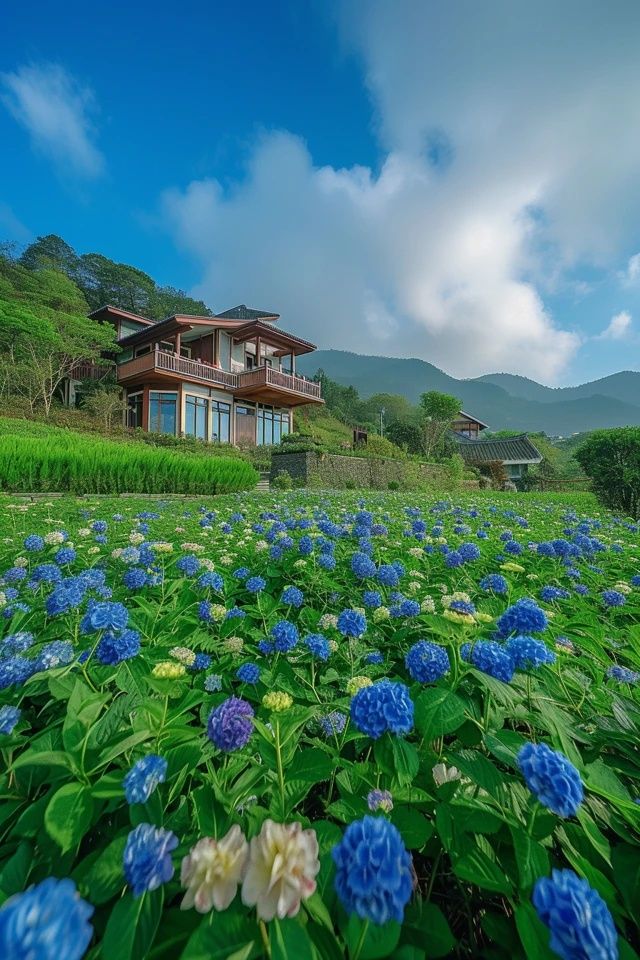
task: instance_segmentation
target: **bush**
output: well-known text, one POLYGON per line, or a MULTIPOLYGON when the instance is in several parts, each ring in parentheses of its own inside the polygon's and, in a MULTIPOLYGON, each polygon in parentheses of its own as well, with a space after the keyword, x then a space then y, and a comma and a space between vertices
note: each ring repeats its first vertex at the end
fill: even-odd
POLYGON ((229 492, 252 488, 257 482, 257 474, 250 464, 238 459, 194 456, 167 450, 159 450, 132 443, 126 444, 89 438, 61 430, 22 431, 18 429, 0 435, 0 489, 13 492, 57 492, 70 491, 77 493, 187 493, 209 494, 229 492))
POLYGON ((573 455, 592 482, 594 492, 605 506, 635 518, 640 517, 640 427, 626 427, 622 428, 594 431, 573 455))
POLYGON ((280 490, 291 490, 293 487, 293 481, 291 475, 285 470, 280 470, 276 476, 271 482, 270 486, 275 489, 280 490))
POLYGON ((398 481, 393 480, 391 481, 390 481, 388 485, 388 489, 391 491, 395 491, 400 489, 400 485, 398 481))

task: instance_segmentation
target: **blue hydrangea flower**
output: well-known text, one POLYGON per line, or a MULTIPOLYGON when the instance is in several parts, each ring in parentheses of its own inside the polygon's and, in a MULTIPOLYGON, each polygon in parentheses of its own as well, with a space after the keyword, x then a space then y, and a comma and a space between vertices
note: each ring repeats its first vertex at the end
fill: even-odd
POLYGON ((557 815, 564 818, 575 816, 584 798, 584 791, 579 772, 563 753, 554 750, 544 743, 535 744, 527 743, 520 750, 517 756, 517 762, 528 786, 541 803, 557 815))
POLYGON ((128 624, 128 612, 123 604, 105 601, 92 603, 81 622, 81 631, 86 634, 103 629, 122 631, 128 624))
POLYGON ((445 555, 445 566, 452 569, 460 567, 464 564, 464 558, 460 552, 455 550, 450 550, 445 555))
POLYGON ((295 608, 300 608, 304 602, 304 594, 300 589, 294 586, 289 586, 282 592, 282 602, 295 608))
POLYGON ((73 644, 69 641, 55 640, 44 645, 34 663, 34 667, 36 671, 52 669, 69 663, 73 660, 74 654, 73 644))
POLYGON ((45 542, 42 536, 35 534, 31 534, 26 537, 23 542, 24 548, 29 552, 38 552, 44 549, 45 545, 45 542))
POLYGON ((5 901, 0 911, 0 956, 10 960, 82 960, 93 934, 93 928, 89 921, 95 908, 79 896, 74 882, 70 878, 60 879, 50 877, 5 901))
POLYGON ((266 586, 266 580, 259 576, 254 576, 247 579, 245 583, 246 589, 251 593, 256 594, 262 591, 266 586))
POLYGON ((548 927, 551 934, 549 944, 550 948, 564 960, 618 960, 617 934, 611 913, 599 893, 591 887, 586 879, 580 877, 571 869, 560 870, 554 869, 551 878, 543 877, 536 881, 532 896, 533 904, 541 921, 548 927))
POLYGON ((196 575, 200 568, 200 560, 193 554, 186 554, 178 559, 176 566, 178 570, 188 577, 192 577, 196 575))
POLYGON ((240 567, 233 571, 234 578, 238 579, 243 581, 247 579, 250 574, 250 570, 246 567, 240 567))
POLYGON ((325 736, 335 736, 341 734, 346 726, 347 718, 344 714, 339 711, 333 711, 319 719, 319 724, 325 736))
POLYGON ((384 658, 382 653, 378 650, 374 650, 369 653, 365 656, 365 663, 370 664, 378 665, 384 663, 384 658))
POLYGON ((374 739, 378 739, 386 730, 398 735, 409 733, 413 728, 414 706, 406 686, 401 683, 384 679, 371 685, 359 689, 352 699, 350 709, 351 719, 358 730, 374 739))
POLYGON ((371 609, 376 609, 382 605, 382 595, 377 591, 365 591, 362 600, 364 606, 371 609))
POLYGON ((193 672, 203 671, 210 667, 212 660, 212 658, 210 654, 200 652, 195 654, 194 661, 189 665, 188 669, 193 672))
POLYGON ((321 634, 309 634, 304 638, 304 642, 311 654, 321 660, 326 661, 330 655, 330 648, 328 639, 321 634))
POLYGON ((489 574, 482 578, 479 582, 480 588, 488 592, 492 592, 501 595, 508 593, 508 582, 501 574, 489 574))
POLYGON ((334 556, 330 553, 321 553, 317 560, 318 566, 325 570, 330 571, 334 570, 336 566, 336 561, 334 556))
POLYGON ((174 866, 170 854, 178 844, 178 839, 172 832, 143 823, 130 832, 127 838, 123 859, 124 874, 128 884, 132 887, 134 896, 138 896, 145 892, 154 890, 171 879, 174 873, 174 866))
POLYGON ((100 664, 112 666, 136 656, 140 652, 141 642, 139 633, 134 630, 125 630, 119 636, 110 631, 103 635, 96 649, 96 656, 100 664))
POLYGON ((473 645, 465 644, 460 648, 463 659, 470 661, 478 670, 506 683, 512 680, 515 667, 513 660, 506 648, 497 642, 478 640, 473 645))
POLYGON ((107 532, 108 525, 106 521, 100 520, 96 520, 91 524, 91 528, 95 533, 99 533, 101 534, 107 532))
POLYGON ((609 667, 606 674, 608 678, 616 680, 620 682, 629 683, 637 683, 640 679, 640 673, 619 665, 614 665, 609 667))
POLYGON ((155 754, 149 754, 136 762, 126 775, 123 782, 126 799, 129 804, 138 803, 145 803, 159 784, 165 782, 167 771, 167 760, 155 754))
POLYGON ((372 559, 366 554, 361 552, 359 553, 354 553, 351 559, 351 569, 358 579, 367 579, 376 575, 376 566, 372 559))
POLYGON ((122 579, 124 586, 131 590, 135 590, 143 588, 147 583, 147 575, 144 569, 137 567, 132 567, 125 571, 122 579))
POLYGON ((412 679, 422 683, 435 682, 450 671, 450 664, 447 652, 441 647, 429 641, 420 640, 412 646, 405 657, 405 665, 412 679))
POLYGON ((548 649, 544 641, 525 635, 509 638, 505 646, 506 651, 513 661, 516 669, 525 670, 529 668, 536 668, 544 664, 554 663, 556 659, 555 653, 548 649))
POLYGON ((242 682, 255 685, 260 681, 260 669, 256 664, 250 663, 243 663, 238 669, 236 673, 236 678, 242 682))
POLYGON ((74 562, 77 556, 76 552, 72 547, 64 546, 59 549, 54 555, 54 559, 57 564, 62 566, 70 564, 74 562))
POLYGON ((290 651, 297 645, 299 638, 299 634, 296 625, 286 620, 280 620, 272 628, 270 632, 273 639, 274 649, 278 652, 285 653, 290 651))
POLYGON ((365 633, 367 626, 366 618, 361 612, 353 609, 345 609, 338 615, 337 628, 343 636, 360 638, 365 633))
POLYGON ((361 820, 355 821, 348 826, 341 840, 332 850, 332 856, 336 867, 335 888, 342 905, 349 914, 354 913, 362 919, 381 925, 390 920, 403 923, 404 909, 412 894, 413 884, 412 862, 397 828, 384 817, 374 817, 367 815, 361 820))
POLYGON ((534 600, 530 598, 522 598, 510 607, 498 618, 496 626, 500 637, 506 638, 514 634, 527 634, 541 632, 547 628, 548 622, 546 615, 534 600))
POLYGON ((383 586, 394 587, 398 585, 400 577, 396 568, 394 565, 381 565, 378 570, 376 575, 378 580, 383 586))
POLYGON ((477 545, 472 542, 464 542, 458 548, 458 552, 463 558, 465 562, 471 562, 481 558, 481 552, 477 545))
POLYGON ((542 588, 540 592, 540 599, 546 602, 554 602, 563 599, 567 599, 570 595, 568 590, 551 585, 547 585, 542 588))
POLYGON ((0 690, 11 686, 15 684, 20 685, 33 675, 36 669, 34 661, 20 656, 12 656, 0 661, 0 690))
POLYGON ((207 571, 199 577, 198 584, 199 588, 209 588, 219 593, 223 592, 224 586, 224 581, 221 575, 213 571, 207 571))
POLYGON ((222 688, 222 676, 215 674, 210 674, 205 678, 204 685, 205 690, 210 693, 219 692, 222 688))
POLYGON ((475 605, 471 602, 460 599, 455 599, 450 602, 449 609, 458 613, 468 615, 474 615, 476 611, 475 605))
POLYGON ((605 606, 609 608, 614 607, 620 607, 626 604, 626 597, 621 592, 614 590, 606 590, 601 593, 602 600, 605 606))
POLYGON ((15 706, 5 705, 0 708, 0 734, 7 735, 11 734, 20 719, 21 714, 21 710, 15 706))
POLYGON ((207 732, 210 739, 218 748, 226 752, 230 752, 244 747, 252 736, 254 711, 250 703, 240 698, 230 697, 217 707, 212 710, 208 719, 207 732))
POLYGON ((391 792, 387 790, 373 789, 367 794, 367 804, 369 809, 373 812, 382 811, 388 814, 393 808, 393 798, 391 792))

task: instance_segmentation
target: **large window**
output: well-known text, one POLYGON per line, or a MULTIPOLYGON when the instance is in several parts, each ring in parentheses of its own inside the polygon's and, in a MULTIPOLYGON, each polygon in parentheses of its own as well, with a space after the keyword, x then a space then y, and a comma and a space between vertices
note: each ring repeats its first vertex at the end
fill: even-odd
POLYGON ((185 402, 185 427, 184 431, 186 435, 195 437, 202 440, 208 440, 207 425, 208 405, 209 401, 205 398, 191 395, 187 395, 185 402))
POLYGON ((289 433, 289 412, 277 410, 266 406, 261 406, 258 410, 257 437, 257 445, 267 445, 280 444, 281 437, 289 433))
POLYGON ((143 393, 139 392, 128 396, 127 401, 128 408, 127 415, 127 426, 134 428, 143 428, 142 416, 143 404, 143 393))
POLYGON ((230 443, 230 404, 214 400, 211 403, 211 440, 215 442, 230 443))
POLYGON ((175 435, 177 422, 177 394, 174 392, 169 392, 151 391, 149 395, 149 431, 175 435))

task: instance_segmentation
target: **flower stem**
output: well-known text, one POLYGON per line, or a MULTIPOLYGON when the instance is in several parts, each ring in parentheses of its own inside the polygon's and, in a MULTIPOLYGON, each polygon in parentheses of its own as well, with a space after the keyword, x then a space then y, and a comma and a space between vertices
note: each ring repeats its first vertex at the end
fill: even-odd
POLYGON ((285 792, 284 777, 282 761, 280 737, 280 727, 279 720, 275 720, 275 744, 278 780, 281 800, 281 815, 284 816, 285 810, 285 792))

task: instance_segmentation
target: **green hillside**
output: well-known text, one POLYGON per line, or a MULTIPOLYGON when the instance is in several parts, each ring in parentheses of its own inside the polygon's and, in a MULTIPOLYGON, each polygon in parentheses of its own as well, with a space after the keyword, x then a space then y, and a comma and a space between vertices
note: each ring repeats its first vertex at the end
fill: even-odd
POLYGON ((535 432, 540 430, 552 435, 566 435, 600 428, 640 424, 640 373, 624 372, 577 387, 563 388, 549 388, 522 377, 506 374, 495 374, 475 379, 457 380, 431 364, 421 360, 366 356, 335 350, 320 350, 299 359, 299 370, 308 375, 314 375, 319 368, 338 383, 354 386, 362 398, 381 393, 400 394, 415 404, 423 391, 436 390, 457 396, 466 410, 487 423, 494 429, 517 429, 535 432))

